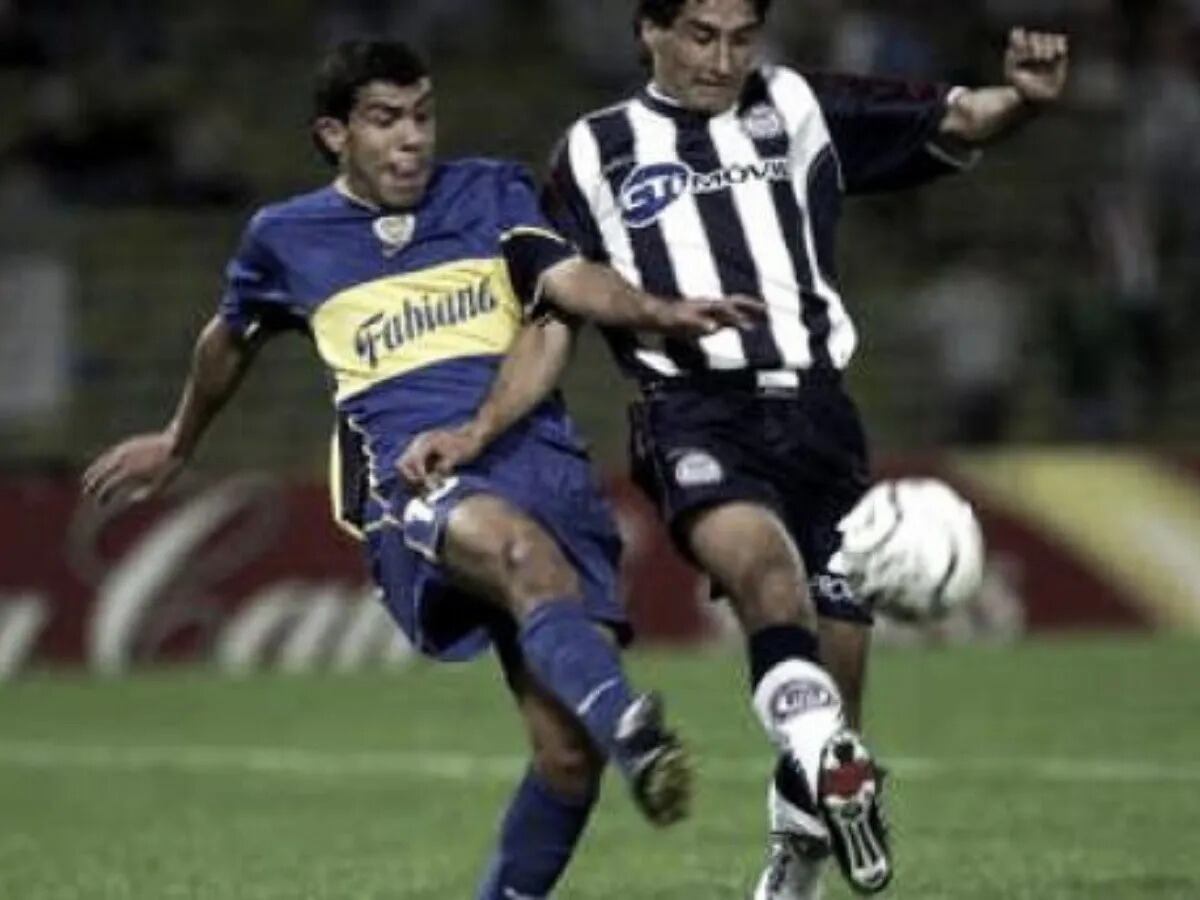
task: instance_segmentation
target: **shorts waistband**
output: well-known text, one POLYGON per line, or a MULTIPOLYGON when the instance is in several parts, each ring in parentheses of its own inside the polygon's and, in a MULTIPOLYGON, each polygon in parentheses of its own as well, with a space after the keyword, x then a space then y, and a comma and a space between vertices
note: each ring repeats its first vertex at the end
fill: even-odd
POLYGON ((839 370, 822 368, 802 370, 745 370, 697 372, 645 381, 641 386, 642 396, 649 397, 679 391, 695 390, 708 391, 724 390, 752 392, 765 396, 793 396, 805 389, 835 387, 841 385, 841 374, 839 370))

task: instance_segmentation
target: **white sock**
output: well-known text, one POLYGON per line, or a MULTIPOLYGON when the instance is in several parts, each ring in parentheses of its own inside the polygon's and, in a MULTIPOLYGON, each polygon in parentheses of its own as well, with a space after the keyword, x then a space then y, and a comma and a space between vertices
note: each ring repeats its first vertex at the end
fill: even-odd
POLYGON ((817 798, 817 784, 821 751, 829 738, 844 726, 841 696, 830 675, 818 665, 802 659, 790 659, 776 665, 764 675, 754 691, 753 706, 767 734, 781 751, 789 754, 800 763, 813 798, 817 798))

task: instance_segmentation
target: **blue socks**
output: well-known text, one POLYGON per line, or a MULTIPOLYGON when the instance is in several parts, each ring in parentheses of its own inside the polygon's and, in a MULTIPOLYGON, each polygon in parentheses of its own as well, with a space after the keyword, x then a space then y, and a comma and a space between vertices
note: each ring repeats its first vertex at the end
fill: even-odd
MULTIPOLYGON (((529 672, 569 710, 573 712, 599 749, 613 758, 618 721, 635 697, 621 669, 617 650, 598 633, 577 600, 566 598, 543 603, 519 625, 519 646, 529 672)), ((502 823, 499 843, 475 900, 540 900, 550 893, 571 858, 595 802, 595 795, 575 799, 559 795, 531 769, 525 776, 512 799, 502 823)))
POLYGON ((520 624, 519 642, 527 665, 539 682, 556 696, 582 723, 598 748, 620 765, 621 760, 614 756, 615 746, 614 737, 620 716, 635 698, 621 668, 617 650, 600 635, 586 616, 580 603, 569 599, 559 599, 541 605, 520 624))
POLYGON ((499 844, 477 894, 477 900, 540 900, 550 893, 570 859, 587 822, 595 801, 595 795, 577 799, 566 798, 557 794, 530 769, 526 774, 510 803, 502 824, 499 844))

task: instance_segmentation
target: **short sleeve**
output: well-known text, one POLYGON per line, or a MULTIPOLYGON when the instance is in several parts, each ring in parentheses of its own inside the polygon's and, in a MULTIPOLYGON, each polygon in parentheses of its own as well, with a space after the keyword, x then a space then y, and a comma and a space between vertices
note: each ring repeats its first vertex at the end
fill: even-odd
POLYGON ((571 137, 569 133, 560 141, 551 158, 549 172, 542 193, 542 207, 547 217, 557 230, 574 243, 587 258, 598 261, 607 261, 604 244, 591 209, 586 198, 585 188, 580 184, 579 175, 572 166, 571 155, 571 137))
POLYGON ((507 171, 502 188, 501 206, 503 225, 501 249, 513 288, 525 308, 532 316, 541 302, 541 281, 546 272, 559 263, 578 255, 578 251, 571 242, 555 231, 542 212, 532 178, 524 168, 513 167, 507 171))
POLYGON ((970 158, 961 158, 938 143, 939 129, 945 114, 950 90, 947 85, 914 83, 897 80, 811 73, 806 78, 813 90, 827 124, 838 156, 847 194, 883 191, 913 186, 961 169, 969 164, 970 158))
POLYGON ((288 288, 285 268, 270 248, 264 237, 265 218, 261 212, 250 223, 243 234, 236 253, 226 266, 224 288, 218 312, 228 326, 239 335, 247 336, 260 329, 276 331, 305 327, 293 312, 293 298, 288 288))

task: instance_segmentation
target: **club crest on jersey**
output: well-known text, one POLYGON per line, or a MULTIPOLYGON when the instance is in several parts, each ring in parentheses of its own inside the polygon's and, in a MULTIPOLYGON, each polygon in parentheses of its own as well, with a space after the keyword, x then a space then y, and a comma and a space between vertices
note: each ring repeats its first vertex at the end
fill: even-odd
POLYGON ((771 105, 760 103, 751 107, 742 114, 741 119, 743 130, 752 140, 769 140, 782 137, 786 131, 784 121, 778 112, 771 105))
POLYGON ((646 227, 654 223, 668 208, 685 194, 701 195, 716 193, 753 182, 785 182, 791 180, 788 160, 784 157, 764 159, 744 164, 733 164, 707 172, 699 173, 680 161, 654 163, 638 166, 628 175, 621 186, 617 197, 625 226, 634 229, 646 227))
POLYGON ((410 214, 383 216, 376 219, 372 225, 373 232, 384 246, 384 256, 391 256, 403 249, 412 239, 415 229, 415 217, 410 214))
POLYGON ((696 487, 717 484, 724 480, 724 472, 719 462, 711 455, 702 451, 693 450, 685 453, 679 458, 675 465, 674 474, 677 484, 682 487, 696 487))

